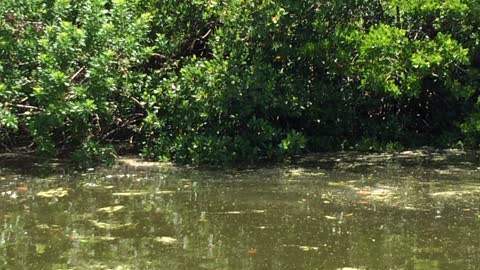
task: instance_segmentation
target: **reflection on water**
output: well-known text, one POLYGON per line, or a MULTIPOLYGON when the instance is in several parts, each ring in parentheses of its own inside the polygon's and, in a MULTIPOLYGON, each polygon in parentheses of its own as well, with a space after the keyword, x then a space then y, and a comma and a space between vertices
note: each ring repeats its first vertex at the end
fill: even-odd
POLYGON ((368 170, 331 170, 308 167, 284 167, 249 170, 209 171, 184 168, 136 168, 121 166, 112 169, 65 176, 33 177, 28 174, 3 174, 0 179, 0 269, 350 269, 480 269, 480 171, 472 168, 445 171, 445 168, 403 167, 394 163, 386 166, 375 164, 368 170))

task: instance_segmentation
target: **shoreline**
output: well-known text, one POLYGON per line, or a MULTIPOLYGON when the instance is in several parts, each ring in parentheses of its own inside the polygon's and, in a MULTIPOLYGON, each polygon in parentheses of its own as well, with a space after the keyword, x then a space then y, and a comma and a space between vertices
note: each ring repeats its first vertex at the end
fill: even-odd
MULTIPOLYGON (((292 166, 323 169, 330 170, 352 170, 364 168, 370 168, 387 164, 398 164, 402 166, 431 166, 454 165, 459 164, 465 167, 471 167, 475 170, 480 164, 480 152, 476 150, 446 149, 428 148, 427 147, 402 151, 388 152, 371 152, 343 151, 305 154, 291 159, 279 162, 258 162, 254 164, 249 163, 232 165, 218 166, 179 164, 174 162, 156 161, 150 161, 143 159, 137 155, 123 155, 117 157, 112 167, 121 166, 137 169, 168 168, 185 168, 203 170, 221 170, 225 169, 244 170, 267 168, 283 166, 292 166)), ((33 173, 36 171, 50 171, 50 173, 65 173, 74 171, 78 171, 69 159, 61 159, 59 158, 47 159, 36 156, 33 151, 23 152, 12 152, 0 153, 0 173, 3 171, 28 171, 33 173)), ((83 168, 86 170, 94 168, 106 168, 111 167, 101 164, 90 168, 83 168)))

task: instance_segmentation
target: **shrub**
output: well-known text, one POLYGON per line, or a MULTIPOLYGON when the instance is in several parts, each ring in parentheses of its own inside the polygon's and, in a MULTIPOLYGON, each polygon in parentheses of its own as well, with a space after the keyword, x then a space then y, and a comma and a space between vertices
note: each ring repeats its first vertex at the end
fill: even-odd
POLYGON ((0 4, 0 134, 4 146, 32 141, 39 152, 49 156, 70 152, 78 160, 92 159, 100 161, 111 156, 108 145, 130 144, 149 158, 185 162, 219 164, 242 161, 253 161, 264 158, 278 159, 308 151, 334 150, 356 145, 358 149, 373 150, 396 149, 401 145, 408 147, 443 141, 451 134, 470 145, 478 145, 479 115, 480 33, 478 29, 480 4, 472 0, 374 1, 370 0, 348 1, 263 1, 83 0, 74 1, 2 0, 0 4))

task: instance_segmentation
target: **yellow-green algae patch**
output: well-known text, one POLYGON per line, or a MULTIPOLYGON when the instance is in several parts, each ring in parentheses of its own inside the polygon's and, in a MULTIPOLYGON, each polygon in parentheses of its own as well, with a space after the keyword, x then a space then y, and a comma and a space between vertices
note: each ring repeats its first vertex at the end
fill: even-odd
POLYGON ((68 195, 68 191, 62 188, 56 188, 58 189, 53 189, 45 191, 39 192, 36 194, 38 197, 47 198, 59 198, 64 197, 68 195))

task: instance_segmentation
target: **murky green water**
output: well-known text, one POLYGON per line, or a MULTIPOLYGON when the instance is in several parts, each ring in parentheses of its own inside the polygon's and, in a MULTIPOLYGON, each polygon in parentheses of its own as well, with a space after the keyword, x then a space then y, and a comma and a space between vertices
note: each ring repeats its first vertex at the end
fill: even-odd
POLYGON ((15 173, 0 171, 0 269, 350 269, 480 269, 480 169, 472 162, 441 163, 427 162, 422 158, 413 160, 415 166, 397 161, 354 160, 341 160, 332 157, 324 162, 261 169, 212 171, 166 167, 129 167, 125 165, 106 170, 97 170, 82 174, 32 176, 29 170, 15 173))

